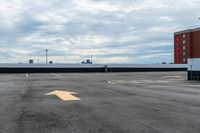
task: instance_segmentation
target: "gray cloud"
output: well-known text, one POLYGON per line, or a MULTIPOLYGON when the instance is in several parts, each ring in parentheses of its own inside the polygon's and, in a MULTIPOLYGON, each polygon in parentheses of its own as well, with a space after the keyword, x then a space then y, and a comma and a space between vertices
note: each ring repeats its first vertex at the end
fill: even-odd
POLYGON ((196 19, 200 17, 198 12, 200 4, 200 0, 179 0, 175 1, 171 0, 166 1, 162 0, 117 0, 59 0, 45 0, 47 1, 31 0, 27 1, 19 0, 20 1, 10 0, 6 1, 0 0, 0 44, 1 48, 0 52, 1 62, 27 62, 29 59, 40 60, 40 62, 44 62, 45 49, 49 49, 50 59, 58 63, 78 63, 94 54, 94 59, 96 63, 159 63, 163 61, 173 62, 173 33, 182 29, 198 27, 200 22, 196 19))

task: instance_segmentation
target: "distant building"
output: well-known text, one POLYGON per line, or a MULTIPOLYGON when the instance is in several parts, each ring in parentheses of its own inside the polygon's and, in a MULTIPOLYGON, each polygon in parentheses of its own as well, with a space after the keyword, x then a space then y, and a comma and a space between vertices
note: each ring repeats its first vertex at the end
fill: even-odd
POLYGON ((188 62, 188 58, 200 58, 200 28, 195 28, 197 29, 190 29, 174 33, 174 63, 177 64, 187 64, 188 62))
POLYGON ((90 59, 86 59, 86 61, 82 61, 82 64, 92 64, 92 61, 90 59))
POLYGON ((33 64, 34 63, 33 59, 29 59, 29 64, 33 64))

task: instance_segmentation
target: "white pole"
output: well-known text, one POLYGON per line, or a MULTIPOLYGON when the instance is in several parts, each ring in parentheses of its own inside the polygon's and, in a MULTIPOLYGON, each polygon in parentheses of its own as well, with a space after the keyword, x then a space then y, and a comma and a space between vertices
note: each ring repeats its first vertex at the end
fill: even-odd
POLYGON ((44 50, 46 51, 46 64, 48 64, 48 49, 44 50))

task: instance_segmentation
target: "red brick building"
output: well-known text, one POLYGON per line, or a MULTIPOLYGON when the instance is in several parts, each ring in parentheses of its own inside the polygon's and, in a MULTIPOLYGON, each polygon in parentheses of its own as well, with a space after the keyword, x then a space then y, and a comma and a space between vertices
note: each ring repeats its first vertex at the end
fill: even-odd
POLYGON ((174 63, 177 64, 187 64, 187 59, 190 58, 200 58, 200 28, 195 28, 197 29, 191 29, 183 31, 177 32, 174 33, 174 63))

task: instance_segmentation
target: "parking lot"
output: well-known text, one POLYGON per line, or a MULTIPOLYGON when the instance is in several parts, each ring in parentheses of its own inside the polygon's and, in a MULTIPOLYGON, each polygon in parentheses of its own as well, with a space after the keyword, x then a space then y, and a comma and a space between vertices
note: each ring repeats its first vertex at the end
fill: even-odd
POLYGON ((37 74, 0 74, 0 132, 3 133, 190 133, 199 133, 200 129, 200 82, 191 81, 187 81, 187 72, 136 72, 134 73, 59 73, 37 74))

